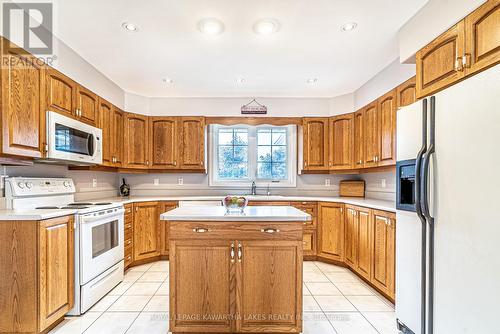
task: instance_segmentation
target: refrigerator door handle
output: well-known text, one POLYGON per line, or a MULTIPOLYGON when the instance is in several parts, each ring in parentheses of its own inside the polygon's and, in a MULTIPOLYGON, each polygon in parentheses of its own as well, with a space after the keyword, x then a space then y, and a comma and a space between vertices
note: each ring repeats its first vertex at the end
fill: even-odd
POLYGON ((422 167, 421 186, 420 185, 421 191, 422 212, 430 225, 433 221, 433 218, 430 213, 429 206, 429 180, 428 180, 430 172, 430 161, 432 156, 435 152, 435 98, 434 96, 430 98, 430 120, 429 143, 429 147, 427 151, 423 157, 422 167))

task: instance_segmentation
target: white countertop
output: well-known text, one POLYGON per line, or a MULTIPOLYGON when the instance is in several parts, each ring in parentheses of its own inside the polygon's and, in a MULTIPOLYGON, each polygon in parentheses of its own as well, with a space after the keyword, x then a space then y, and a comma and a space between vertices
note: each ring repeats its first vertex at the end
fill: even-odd
MULTIPOLYGON (((383 200, 362 198, 340 197, 306 196, 261 196, 263 195, 252 196, 245 195, 246 198, 252 201, 304 201, 333 202, 342 203, 360 206, 384 211, 395 212, 395 202, 383 200)), ((42 220, 69 215, 73 215, 77 210, 63 210, 39 209, 35 210, 5 210, 0 210, 0 221, 5 220, 42 220)), ((126 204, 137 202, 160 201, 218 201, 222 200, 224 196, 136 196, 126 198, 122 197, 100 198, 99 202, 108 202, 126 204)))
POLYGON ((302 222, 311 220, 311 215, 290 206, 250 206, 245 208, 243 213, 237 212, 227 212, 224 206, 191 206, 187 207, 179 207, 160 215, 160 220, 177 221, 298 221, 302 222))

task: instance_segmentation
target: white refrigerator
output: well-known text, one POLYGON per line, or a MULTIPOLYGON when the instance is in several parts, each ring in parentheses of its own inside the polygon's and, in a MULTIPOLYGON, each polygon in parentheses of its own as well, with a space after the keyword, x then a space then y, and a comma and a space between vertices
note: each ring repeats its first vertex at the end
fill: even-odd
POLYGON ((398 205, 397 216, 396 243, 396 315, 400 329, 408 333, 449 334, 468 333, 475 334, 500 333, 500 93, 500 64, 438 93, 434 96, 398 110, 397 119, 397 150, 398 170, 396 179, 398 184, 397 201, 404 197, 404 203, 414 201, 416 209, 422 209, 422 219, 406 205, 398 205), (411 169, 399 168, 406 160, 406 165, 419 165, 412 178, 411 169), (414 193, 402 191, 414 181, 414 193), (424 154, 421 159, 416 159, 420 151, 424 154), (428 106, 424 119, 424 104, 428 106))

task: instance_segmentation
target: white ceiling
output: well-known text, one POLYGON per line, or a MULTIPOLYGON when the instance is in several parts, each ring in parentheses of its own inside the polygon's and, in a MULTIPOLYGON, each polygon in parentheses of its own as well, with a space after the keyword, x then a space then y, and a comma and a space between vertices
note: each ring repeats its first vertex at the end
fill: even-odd
POLYGON ((56 22, 55 34, 84 58, 126 91, 150 97, 223 97, 246 96, 287 97, 330 97, 353 92, 392 61, 398 57, 397 30, 425 4, 427 0, 184 0, 59 0, 56 4, 56 22), (197 22, 204 17, 216 17, 225 23, 225 32, 219 36, 206 36, 197 31, 197 22), (280 32, 270 36, 256 36, 252 30, 253 23, 260 18, 275 18, 281 23, 280 32), (351 21, 358 22, 358 28, 350 32, 340 32, 340 25, 351 21), (121 26, 124 21, 139 25, 140 32, 127 33, 121 26), (319 78, 316 84, 307 84, 307 78, 319 78), (172 78, 173 84, 165 84, 162 78, 172 78), (244 77, 245 84, 237 84, 236 79, 244 77))

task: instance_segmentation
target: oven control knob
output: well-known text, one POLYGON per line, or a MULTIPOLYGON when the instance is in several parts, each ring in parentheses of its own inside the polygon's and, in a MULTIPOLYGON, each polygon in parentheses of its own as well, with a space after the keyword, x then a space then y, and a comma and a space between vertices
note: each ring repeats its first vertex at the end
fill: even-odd
POLYGON ((18 182, 17 184, 19 188, 24 189, 25 188, 25 184, 21 182, 18 182))
POLYGON ((64 181, 63 184, 63 186, 67 188, 68 187, 70 187, 70 182, 68 181, 64 181))
POLYGON ((33 187, 33 183, 29 182, 26 183, 26 188, 31 189, 33 187))

